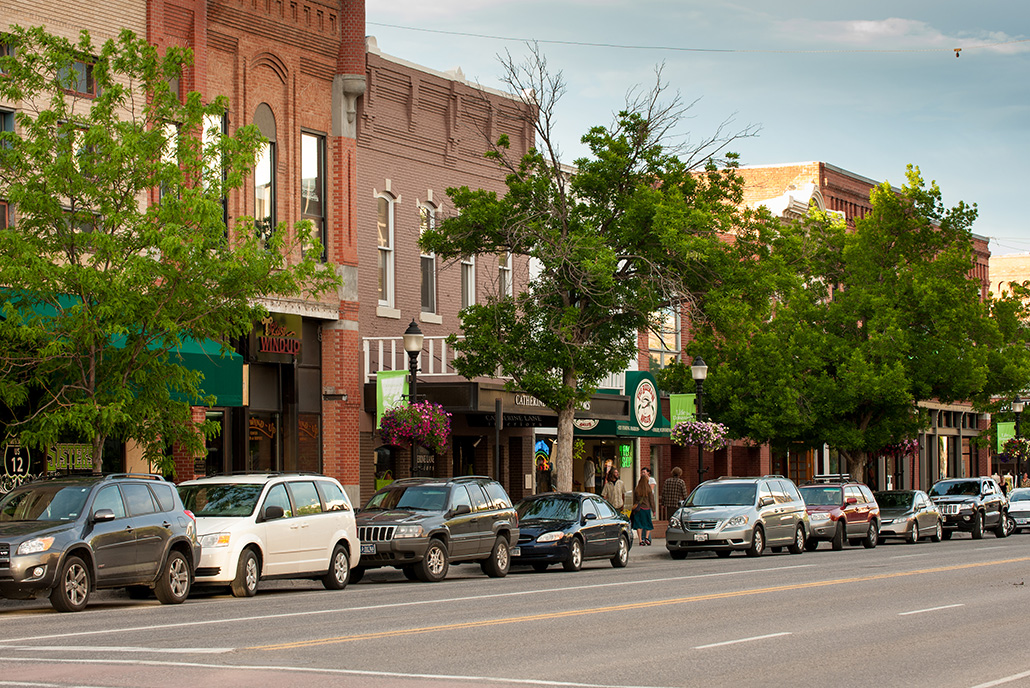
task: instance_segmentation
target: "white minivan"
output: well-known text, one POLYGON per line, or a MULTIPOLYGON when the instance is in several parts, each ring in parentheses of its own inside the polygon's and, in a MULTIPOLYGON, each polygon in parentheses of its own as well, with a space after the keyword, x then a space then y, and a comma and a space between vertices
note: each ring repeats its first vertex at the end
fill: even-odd
POLYGON ((351 570, 359 563, 360 552, 353 507, 339 481, 326 476, 306 473, 258 473, 206 477, 183 482, 177 486, 184 506, 195 515, 202 556, 196 571, 196 585, 229 585, 234 596, 254 596, 261 579, 311 579, 321 581, 327 589, 341 590, 348 584, 351 570))

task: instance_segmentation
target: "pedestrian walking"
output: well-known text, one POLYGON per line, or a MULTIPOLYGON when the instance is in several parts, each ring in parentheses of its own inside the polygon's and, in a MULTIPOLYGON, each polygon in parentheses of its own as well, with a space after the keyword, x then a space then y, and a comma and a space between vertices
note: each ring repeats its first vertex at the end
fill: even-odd
POLYGON ((617 511, 622 512, 625 505, 625 489, 624 484, 619 475, 618 469, 613 467, 607 474, 606 481, 602 491, 602 497, 608 501, 617 511))
POLYGON ((682 469, 678 467, 674 467, 670 478, 665 481, 662 488, 661 501, 664 513, 662 515, 664 520, 668 520, 678 507, 681 502, 687 498, 687 490, 686 485, 680 476, 682 475, 682 469))
POLYGON ((631 528, 637 529, 639 542, 643 546, 651 545, 650 533, 653 529, 653 522, 652 515, 656 508, 654 494, 648 481, 648 476, 642 473, 633 493, 634 499, 634 504, 631 514, 631 528))
POLYGON ((641 473, 647 477, 650 488, 654 496, 655 502, 657 503, 659 498, 657 490, 658 486, 657 481, 653 475, 650 467, 641 467, 641 473))

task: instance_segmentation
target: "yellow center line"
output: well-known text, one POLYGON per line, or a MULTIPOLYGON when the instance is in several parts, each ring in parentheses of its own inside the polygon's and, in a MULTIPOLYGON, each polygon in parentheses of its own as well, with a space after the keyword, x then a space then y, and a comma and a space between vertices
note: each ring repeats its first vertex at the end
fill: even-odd
POLYGON ((815 588, 946 572, 1030 561, 1030 556, 989 562, 965 564, 901 572, 897 572, 785 585, 738 591, 734 591, 582 609, 460 623, 385 631, 244 648, 251 650, 271 651, 386 638, 527 622, 559 619, 586 615, 608 613, 739 597, 815 588))

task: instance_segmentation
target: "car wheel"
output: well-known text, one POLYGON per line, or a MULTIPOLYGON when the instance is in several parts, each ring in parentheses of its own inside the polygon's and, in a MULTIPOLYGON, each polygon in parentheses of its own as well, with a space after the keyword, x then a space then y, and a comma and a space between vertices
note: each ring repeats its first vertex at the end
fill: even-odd
POLYGON ((764 552, 765 546, 764 533, 761 526, 756 526, 753 531, 751 544, 746 551, 746 555, 752 557, 760 556, 764 552))
POLYGON ((794 543, 787 548, 791 554, 800 554, 804 552, 806 540, 803 526, 799 524, 796 529, 794 543))
POLYGON ((162 573, 157 580, 154 588, 157 599, 163 604, 180 604, 185 601, 189 593, 191 581, 191 573, 189 564, 185 556, 180 551, 171 551, 168 556, 162 573))
POLYGON ((445 578, 449 567, 447 547, 440 539, 432 539, 429 544, 422 560, 414 566, 418 579, 424 582, 437 582, 445 578))
POLYGON ((260 577, 260 567, 257 556, 253 549, 246 549, 241 554, 238 563, 236 575, 231 584, 231 593, 237 597, 253 597, 256 593, 260 577))
POLYGON ((722 558, 728 558, 731 554, 733 550, 716 550, 717 557, 722 558))
POLYGON ((533 570, 537 572, 543 572, 547 570, 549 564, 543 563, 533 563, 532 566, 533 570))
POLYGON ((937 543, 941 542, 943 538, 943 527, 941 521, 938 519, 936 523, 934 534, 931 537, 931 541, 937 543))
POLYGON ((620 568, 627 566, 629 555, 629 542, 625 536, 620 536, 619 541, 618 549, 616 553, 610 561, 613 567, 620 568))
POLYGON ((831 540, 831 548, 835 551, 839 551, 843 549, 845 537, 846 525, 845 520, 841 519, 837 521, 836 528, 832 539, 831 540))
POLYGON ((329 590, 340 590, 344 589, 349 581, 350 575, 349 558, 346 550, 341 544, 337 544, 332 555, 329 568, 326 574, 321 579, 324 587, 329 590))
POLYGON ((971 526, 971 535, 974 540, 982 539, 984 532, 983 514, 977 510, 974 514, 971 526))
POLYGON ((688 552, 685 550, 670 550, 670 555, 672 559, 677 560, 682 560, 686 559, 688 552))
POLYGON ((510 552, 507 538, 499 535, 496 539, 491 552, 490 557, 482 562, 481 567, 484 573, 491 577, 498 578, 506 576, 510 566, 510 552))
POLYGON ((577 538, 573 538, 570 547, 569 555, 562 564, 564 571, 580 571, 583 561, 583 546, 582 541, 577 538))
POLYGON ((914 544, 918 543, 920 536, 917 520, 913 520, 912 526, 910 530, 906 536, 906 542, 909 544, 914 544))
POLYGON ((89 600, 91 589, 91 574, 85 562, 77 556, 68 556, 61 568, 57 580, 57 584, 51 591, 50 600, 53 607, 60 612, 77 612, 85 608, 89 600))
POLYGON ((814 551, 818 548, 819 544, 819 540, 815 538, 810 538, 805 541, 805 546, 808 551, 814 551))
POLYGON ((878 525, 876 521, 871 521, 865 538, 862 539, 862 545, 866 548, 874 548, 877 546, 879 538, 878 529, 878 525))
POLYGON ((361 581, 365 573, 365 569, 361 567, 356 567, 350 570, 349 576, 350 582, 355 584, 361 581))
POLYGON ((1007 537, 1010 534, 1015 531, 1015 521, 1008 514, 1003 512, 1001 515, 1001 520, 998 527, 994 530, 996 537, 1001 538, 1007 537))

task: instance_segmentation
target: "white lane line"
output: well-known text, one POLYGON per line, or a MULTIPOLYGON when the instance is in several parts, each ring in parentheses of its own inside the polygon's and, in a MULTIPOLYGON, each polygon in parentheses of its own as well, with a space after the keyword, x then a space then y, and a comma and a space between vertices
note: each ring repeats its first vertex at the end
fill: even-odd
POLYGON ((787 566, 742 570, 628 581, 500 593, 463 597, 376 604, 359 607, 341 607, 295 612, 233 618, 223 617, 209 620, 150 625, 43 635, 8 639, 0 638, 0 643, 14 643, 115 633, 124 633, 206 626, 219 624, 242 623, 318 615, 373 611, 392 608, 415 607, 437 604, 466 603, 470 601, 567 592, 571 590, 584 590, 635 585, 649 585, 655 583, 743 575, 749 576, 762 573, 816 567, 815 563, 787 566))
POLYGON ((939 553, 934 552, 928 552, 926 553, 915 554, 899 555, 894 555, 889 558, 893 559, 900 559, 920 557, 933 556, 939 553))
POLYGON ((1016 674, 973 686, 970 688, 991 688, 1015 681, 1030 677, 1030 671, 1026 671, 1018 674, 1016 674))
POLYGON ((698 646, 692 648, 698 650, 725 646, 761 640, 792 635, 790 632, 779 632, 781 633, 776 633, 752 637, 721 642, 698 646))
POLYGON ((41 651, 52 651, 85 652, 91 653, 102 652, 176 654, 223 654, 233 652, 236 648, 158 648, 119 646, 48 646, 26 645, 13 645, 4 643, 0 645, 0 650, 41 651))
POLYGON ((107 665, 151 666, 228 670, 233 671, 243 670, 258 671, 359 676, 366 676, 376 678, 395 678, 442 681, 450 683, 466 682, 475 685, 494 683, 513 685, 551 686, 563 688, 663 688, 659 686, 632 686, 624 684, 597 684, 525 678, 434 674, 421 674, 397 672, 359 670, 297 666, 261 665, 222 665, 187 662, 176 662, 152 660, 118 660, 88 659, 78 660, 54 658, 38 659, 0 657, 0 667, 5 662, 40 662, 107 665))
POLYGON ((904 612, 897 614, 900 616, 912 615, 941 610, 954 608, 966 606, 963 604, 952 604, 948 605, 931 608, 910 611, 904 612))

